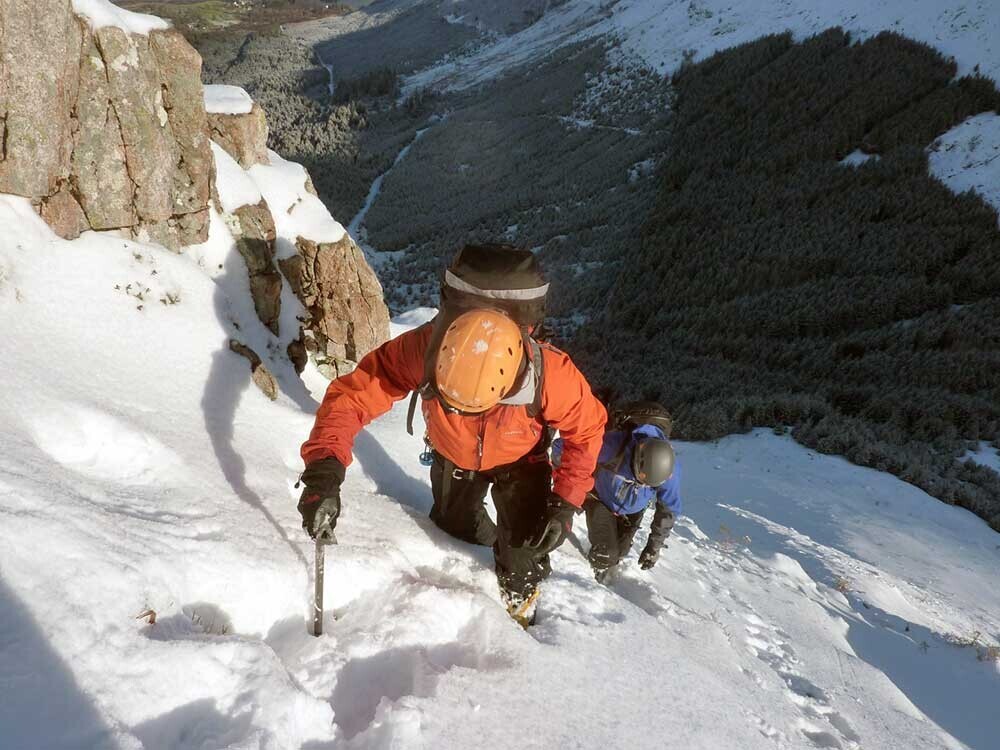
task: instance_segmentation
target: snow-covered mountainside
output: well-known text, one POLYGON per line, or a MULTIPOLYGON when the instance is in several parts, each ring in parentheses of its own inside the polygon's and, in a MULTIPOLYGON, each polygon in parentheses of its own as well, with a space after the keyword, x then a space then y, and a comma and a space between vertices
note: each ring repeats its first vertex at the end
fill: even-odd
POLYGON ((686 59, 701 60, 717 52, 770 34, 790 30, 800 39, 837 25, 863 39, 886 29, 932 45, 958 61, 960 76, 978 70, 996 80, 1000 77, 1000 17, 992 0, 914 0, 904 4, 890 0, 837 0, 831 3, 814 0, 765 0, 761 2, 736 4, 722 0, 570 0, 548 11, 540 20, 518 33, 503 38, 458 61, 449 60, 409 78, 409 86, 440 85, 462 88, 490 79, 513 66, 540 59, 558 47, 586 39, 605 36, 618 42, 625 56, 639 58, 652 69, 665 74, 677 68, 686 59))
MULTIPOLYGON (((768 34, 791 31, 798 40, 838 25, 861 41, 883 31, 892 31, 929 44, 957 61, 959 76, 979 73, 1000 82, 1000 11, 993 0, 917 0, 903 4, 890 0, 838 0, 834 2, 771 0, 755 3, 735 4, 721 0, 571 0, 547 11, 537 22, 514 34, 497 38, 468 55, 451 57, 407 77, 403 87, 404 94, 424 88, 462 90, 494 79, 517 66, 538 62, 558 48, 586 40, 605 38, 616 48, 615 58, 624 65, 641 64, 660 74, 670 74, 684 62, 697 61, 768 34)), ((933 172, 959 191, 973 188, 1000 209, 1000 200, 992 186, 1000 181, 1000 135, 993 119, 973 119, 944 139, 946 146, 966 152, 978 151, 978 159, 971 152, 960 169, 990 170, 975 183, 956 176, 954 159, 945 167, 939 158, 932 164, 933 172)))
MULTIPOLYGON (((981 520, 891 476, 810 451, 766 429, 712 443, 677 443, 685 477, 683 517, 655 569, 639 571, 634 554, 606 587, 592 579, 584 519, 553 559, 554 573, 544 586, 537 625, 525 632, 509 619, 499 599, 490 551, 455 541, 429 522, 430 490, 419 439, 406 435, 404 403, 360 433, 345 485, 338 545, 327 550, 325 635, 310 635, 313 549, 296 511, 299 448, 327 382, 310 362, 300 379, 286 355, 305 310, 280 278, 280 318, 270 331, 256 308, 234 213, 263 199, 272 211, 277 260, 294 260, 299 238, 335 246, 346 232, 320 204, 303 169, 274 153, 249 168, 213 144, 214 187, 207 242, 180 250, 89 230, 73 241, 59 238, 25 198, 0 194, 0 666, 0 750, 352 750, 383 748, 793 748, 994 750, 1000 736, 1000 537, 981 520), (229 347, 234 336, 258 352, 281 388, 272 402, 252 384, 247 362, 229 347)), ((469 60, 419 73, 410 82, 462 86, 587 34, 618 33, 622 52, 657 69, 787 26, 804 35, 834 22, 865 33, 893 25, 997 76, 997 14, 990 0, 937 6, 923 1, 900 13, 898 3, 756 3, 743 10, 723 3, 567 0, 516 35, 498 37, 469 60)), ((956 190, 974 189, 1000 203, 997 116, 981 115, 937 141, 930 166, 956 190)), ((243 92, 213 89, 207 98, 211 115, 252 111, 243 92)), ((393 335, 426 321, 435 311, 422 307, 395 318, 393 335)), ((74 8, 115 16, 103 0, 74 0, 74 8)), ((966 459, 996 465, 995 449, 985 445, 966 459)))
MULTIPOLYGON (((524 633, 500 606, 488 551, 453 541, 427 520, 430 492, 416 439, 405 436, 400 408, 362 432, 348 476, 338 546, 328 551, 326 636, 308 634, 311 550, 295 509, 298 449, 325 381, 307 369, 311 394, 286 377, 277 403, 250 387, 245 362, 227 350, 229 294, 190 256, 90 233, 70 243, 56 238, 22 199, 2 198, 0 252, 0 313, 4 330, 4 379, 0 415, 0 729, 4 748, 236 748, 694 747, 991 748, 999 732, 1000 666, 988 650, 1000 634, 1000 595, 995 586, 1000 537, 967 512, 949 507, 892 477, 816 454, 768 432, 678 448, 685 467, 686 515, 657 569, 641 573, 633 562, 607 587, 596 584, 583 557, 587 534, 578 520, 575 540, 556 553, 536 627, 524 633), (143 310, 122 290, 136 281, 152 288, 143 310), (177 305, 155 301, 180 289, 177 305)), ((425 319, 431 311, 417 311, 395 322, 396 333, 425 319)))

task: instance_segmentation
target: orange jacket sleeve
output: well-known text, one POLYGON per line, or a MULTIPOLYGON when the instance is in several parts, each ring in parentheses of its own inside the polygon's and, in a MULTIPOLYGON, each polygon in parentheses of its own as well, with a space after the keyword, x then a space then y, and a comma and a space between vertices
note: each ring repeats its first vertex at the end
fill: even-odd
POLYGON ((543 347, 544 373, 541 416, 548 425, 558 429, 563 442, 562 461, 553 473, 553 492, 566 501, 578 507, 583 504, 586 494, 594 486, 593 474, 602 444, 607 416, 604 406, 594 397, 586 380, 567 355, 550 347, 543 347))
POLYGON ((354 438, 360 430, 374 419, 390 410, 393 404, 418 388, 424 376, 424 357, 431 333, 430 325, 425 325, 390 340, 365 356, 354 371, 331 382, 316 415, 315 423, 308 439, 302 446, 300 453, 306 465, 323 458, 334 456, 345 466, 351 463, 354 438))

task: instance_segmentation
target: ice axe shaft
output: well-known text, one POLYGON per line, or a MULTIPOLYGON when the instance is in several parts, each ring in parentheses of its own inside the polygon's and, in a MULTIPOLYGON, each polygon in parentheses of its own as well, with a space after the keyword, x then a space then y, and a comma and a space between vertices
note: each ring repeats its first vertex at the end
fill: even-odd
POLYGON ((324 600, 325 556, 325 547, 329 544, 337 544, 336 539, 330 526, 324 526, 316 536, 315 541, 315 559, 313 625, 313 635, 319 637, 323 632, 324 600))

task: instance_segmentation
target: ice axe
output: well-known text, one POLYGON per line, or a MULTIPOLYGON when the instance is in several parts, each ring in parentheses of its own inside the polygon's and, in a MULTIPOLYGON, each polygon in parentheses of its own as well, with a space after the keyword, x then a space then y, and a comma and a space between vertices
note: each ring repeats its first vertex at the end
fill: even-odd
POLYGON ((328 523, 324 523, 320 528, 315 537, 315 577, 313 624, 313 636, 322 636, 323 628, 324 604, 325 547, 331 544, 337 544, 336 538, 328 523))

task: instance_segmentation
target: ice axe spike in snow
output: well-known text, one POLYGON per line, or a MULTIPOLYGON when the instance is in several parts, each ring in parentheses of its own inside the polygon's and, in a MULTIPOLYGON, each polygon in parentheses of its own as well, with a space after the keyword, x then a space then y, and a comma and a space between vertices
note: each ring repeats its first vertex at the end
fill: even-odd
POLYGON ((325 547, 330 544, 338 544, 333 530, 325 523, 317 533, 315 539, 315 577, 313 623, 313 636, 322 636, 323 626, 324 605, 323 600, 325 568, 325 547))

